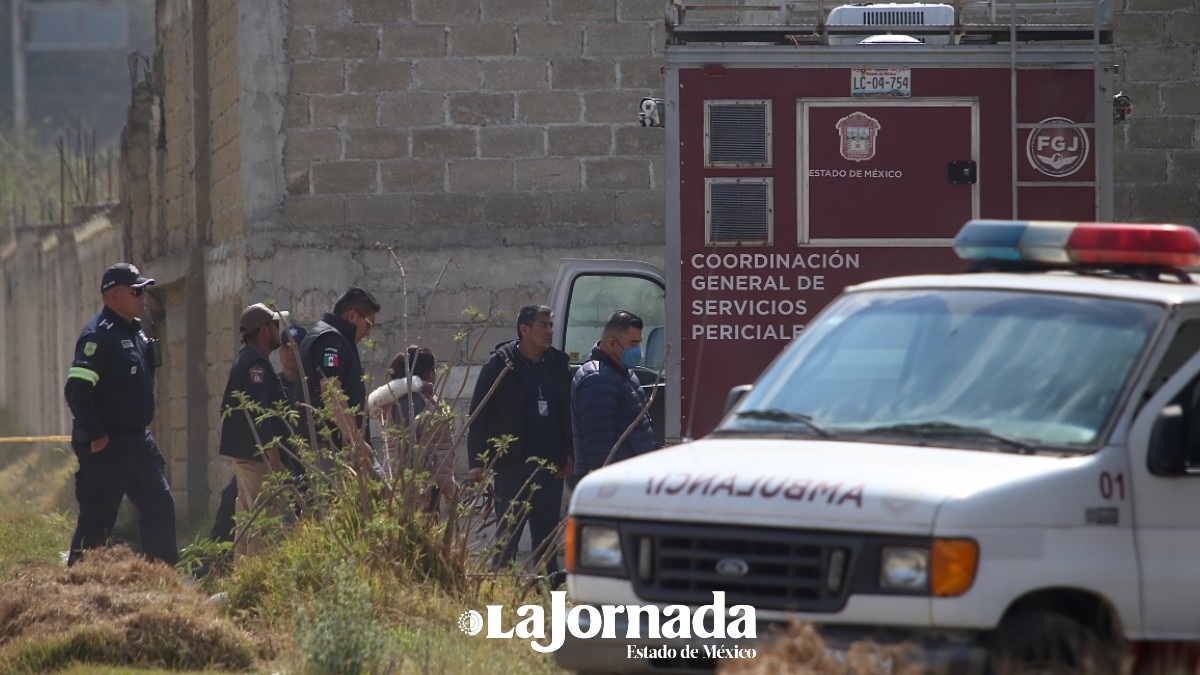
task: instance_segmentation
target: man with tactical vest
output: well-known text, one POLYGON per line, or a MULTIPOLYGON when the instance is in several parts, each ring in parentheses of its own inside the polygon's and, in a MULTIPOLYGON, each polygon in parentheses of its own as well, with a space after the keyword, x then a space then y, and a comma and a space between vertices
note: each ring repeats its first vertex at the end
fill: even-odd
MULTIPOLYGON (((347 398, 347 406, 359 410, 354 418, 355 427, 363 428, 363 412, 366 407, 366 385, 362 378, 364 373, 357 345, 362 339, 369 335, 381 306, 372 294, 359 287, 351 287, 337 299, 331 312, 327 312, 307 333, 300 345, 302 371, 307 383, 307 403, 318 409, 322 408, 321 387, 323 381, 331 381, 347 398)), ((336 428, 331 428, 333 444, 338 448, 343 446, 342 433, 336 428)), ((300 433, 307 434, 307 428, 301 428, 300 433)))

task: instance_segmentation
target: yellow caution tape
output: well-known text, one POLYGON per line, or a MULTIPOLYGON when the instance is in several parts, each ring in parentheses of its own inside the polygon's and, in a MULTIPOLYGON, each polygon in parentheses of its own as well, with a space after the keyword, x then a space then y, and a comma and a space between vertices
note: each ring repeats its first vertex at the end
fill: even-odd
POLYGON ((71 436, 24 436, 22 437, 0 437, 0 444, 7 443, 45 442, 70 442, 71 436))

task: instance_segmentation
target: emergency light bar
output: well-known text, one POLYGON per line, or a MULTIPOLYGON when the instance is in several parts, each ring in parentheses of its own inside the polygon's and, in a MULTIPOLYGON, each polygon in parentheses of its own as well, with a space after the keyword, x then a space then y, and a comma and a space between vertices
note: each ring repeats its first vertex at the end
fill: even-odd
POLYGON ((1129 266, 1168 268, 1187 268, 1200 266, 1200 233, 1191 227, 1169 224, 1107 223, 1043 221, 972 220, 967 222, 954 240, 953 249, 962 260, 1039 263, 1056 266, 1083 266, 1099 268, 1129 266))

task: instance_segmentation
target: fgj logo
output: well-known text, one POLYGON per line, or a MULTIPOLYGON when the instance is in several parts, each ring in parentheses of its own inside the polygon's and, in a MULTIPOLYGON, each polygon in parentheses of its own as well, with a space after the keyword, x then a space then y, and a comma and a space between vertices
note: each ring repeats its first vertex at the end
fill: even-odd
POLYGON ((619 615, 624 615, 626 627, 623 637, 629 639, 651 638, 684 639, 700 638, 725 639, 756 639, 755 607, 748 605, 734 605, 726 609, 724 591, 714 591, 712 603, 692 609, 685 605, 669 605, 661 608, 656 605, 579 605, 566 609, 566 591, 552 591, 549 623, 542 605, 522 605, 514 613, 519 619, 513 624, 505 615, 505 606, 488 604, 486 620, 476 610, 468 610, 459 617, 458 624, 463 633, 474 636, 486 628, 485 637, 493 639, 528 639, 531 649, 543 653, 555 652, 563 645, 567 634, 580 639, 615 639, 619 615), (647 636, 642 635, 643 624, 647 627, 647 636))
POLYGON ((1085 164, 1089 153, 1089 143, 1087 135, 1084 130, 1074 126, 1072 120, 1062 117, 1050 117, 1041 121, 1038 126, 1031 130, 1027 143, 1026 151, 1028 163, 1041 173, 1053 177, 1064 177, 1075 173, 1085 164))

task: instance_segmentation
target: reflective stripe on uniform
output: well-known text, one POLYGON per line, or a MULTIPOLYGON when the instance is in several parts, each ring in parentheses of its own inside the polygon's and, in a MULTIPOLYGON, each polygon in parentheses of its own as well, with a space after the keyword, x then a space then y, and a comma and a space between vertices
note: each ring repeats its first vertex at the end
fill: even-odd
POLYGON ((99 374, 91 370, 81 367, 71 367, 68 372, 68 379, 75 378, 84 380, 95 386, 98 382, 100 378, 99 374))

